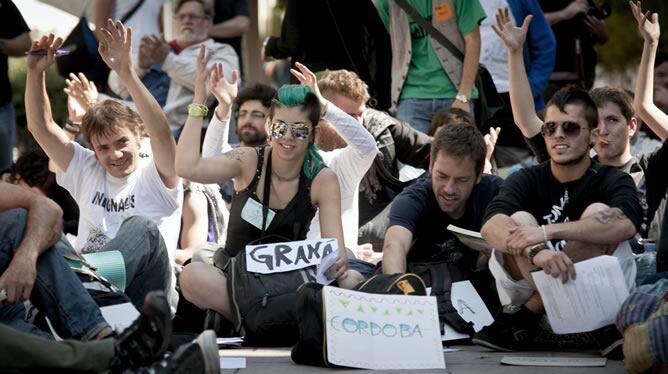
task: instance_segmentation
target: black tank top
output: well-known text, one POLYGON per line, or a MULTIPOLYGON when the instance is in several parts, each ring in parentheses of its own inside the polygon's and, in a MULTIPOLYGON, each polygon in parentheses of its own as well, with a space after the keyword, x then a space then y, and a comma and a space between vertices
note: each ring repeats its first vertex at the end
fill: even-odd
MULTIPOLYGON (((297 192, 283 210, 275 210, 275 216, 264 232, 264 239, 253 244, 278 242, 283 240, 293 241, 305 239, 311 222, 316 212, 316 208, 311 204, 310 192, 312 180, 306 177, 302 169, 300 173, 299 185, 297 192), (283 237, 284 240, 279 239, 275 236, 283 237)), ((261 238, 263 231, 241 218, 241 212, 248 199, 252 199, 262 205, 262 201, 257 196, 257 190, 263 166, 265 145, 256 148, 258 159, 255 175, 249 186, 242 190, 234 193, 231 204, 227 237, 225 246, 227 253, 231 256, 235 256, 248 244, 261 238)), ((267 172, 264 178, 271 178, 271 148, 267 156, 267 172)), ((269 194, 269 191, 263 191, 263 196, 269 194)))

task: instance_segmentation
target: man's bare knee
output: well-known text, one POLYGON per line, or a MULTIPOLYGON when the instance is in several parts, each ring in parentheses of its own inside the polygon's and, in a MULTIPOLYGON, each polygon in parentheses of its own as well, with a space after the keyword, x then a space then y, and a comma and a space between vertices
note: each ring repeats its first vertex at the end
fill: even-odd
POLYGON ((535 217, 529 213, 525 211, 519 211, 514 213, 509 217, 519 226, 539 226, 539 225, 535 217))
POLYGON ((603 203, 596 202, 591 204, 586 208, 582 214, 581 218, 591 216, 599 212, 604 211, 609 209, 611 208, 607 205, 603 203))

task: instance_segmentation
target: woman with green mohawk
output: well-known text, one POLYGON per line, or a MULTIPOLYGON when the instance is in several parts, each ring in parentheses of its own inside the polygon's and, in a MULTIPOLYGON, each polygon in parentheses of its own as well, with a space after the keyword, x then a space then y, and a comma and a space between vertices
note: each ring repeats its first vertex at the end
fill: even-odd
MULTIPOLYGON (((228 256, 234 256, 255 240, 271 235, 277 235, 291 241, 305 239, 310 223, 318 207, 321 227, 321 237, 338 239, 339 259, 329 272, 341 288, 351 288, 364 279, 359 272, 348 269, 343 237, 339 184, 336 175, 326 167, 314 144, 315 134, 322 111, 327 111, 327 101, 322 98, 315 82, 311 85, 285 85, 280 88, 270 110, 269 144, 258 148, 240 147, 218 156, 204 158, 200 156, 200 135, 205 109, 204 105, 207 95, 207 59, 203 49, 198 58, 198 66, 193 103, 189 107, 189 115, 177 146, 176 167, 179 176, 200 183, 221 183, 225 180, 233 179, 235 190, 230 210, 230 220, 225 248, 228 256)), ((184 296, 200 308, 215 310, 229 320, 233 318, 230 306, 226 276, 219 268, 203 263, 191 263, 184 268, 180 280, 184 296)), ((236 72, 232 73, 231 83, 224 78, 221 64, 217 64, 211 69, 208 88, 236 96, 236 72)))

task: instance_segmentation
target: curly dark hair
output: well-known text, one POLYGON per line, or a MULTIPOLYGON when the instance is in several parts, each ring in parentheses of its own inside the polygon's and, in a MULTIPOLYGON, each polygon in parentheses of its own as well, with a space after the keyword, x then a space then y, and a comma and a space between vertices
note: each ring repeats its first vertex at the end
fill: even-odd
POLYGON ((10 183, 17 183, 21 180, 30 186, 39 188, 43 187, 52 176, 53 174, 48 168, 49 159, 42 149, 38 148, 34 148, 23 153, 12 166, 10 172, 10 183))

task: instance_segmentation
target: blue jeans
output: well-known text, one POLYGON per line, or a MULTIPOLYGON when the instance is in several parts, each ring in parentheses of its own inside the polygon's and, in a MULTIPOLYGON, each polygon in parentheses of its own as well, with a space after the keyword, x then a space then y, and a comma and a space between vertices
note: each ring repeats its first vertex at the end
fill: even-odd
MULTIPOLYGON (((48 317, 57 333, 65 339, 71 338, 81 340, 89 340, 95 337, 108 325, 102 316, 98 307, 64 259, 63 254, 74 252, 72 248, 64 238, 42 254, 37 261, 37 275, 31 297, 31 302, 48 317)), ((17 249, 22 241, 27 222, 27 211, 23 209, 15 209, 0 213, 0 273, 4 272, 8 267, 17 249)), ((0 322, 14 326, 27 332, 35 332, 34 327, 22 321, 24 312, 22 303, 0 308, 0 322)))
POLYGON ((14 110, 12 101, 0 106, 0 172, 10 167, 13 161, 13 149, 15 144, 16 132, 16 123, 14 110))
POLYGON ((102 247, 99 251, 120 251, 125 262, 127 286, 125 292, 135 306, 140 310, 147 292, 155 290, 162 290, 166 292, 171 288, 171 266, 166 246, 156 224, 150 219, 140 216, 131 216, 124 221, 115 237, 102 247))
MULTIPOLYGON (((442 109, 451 107, 455 99, 401 99, 398 104, 396 116, 400 121, 405 122, 412 126, 413 128, 426 134, 430 132, 432 118, 436 112, 442 109)), ((472 106, 469 104, 471 114, 473 115, 472 106)))

